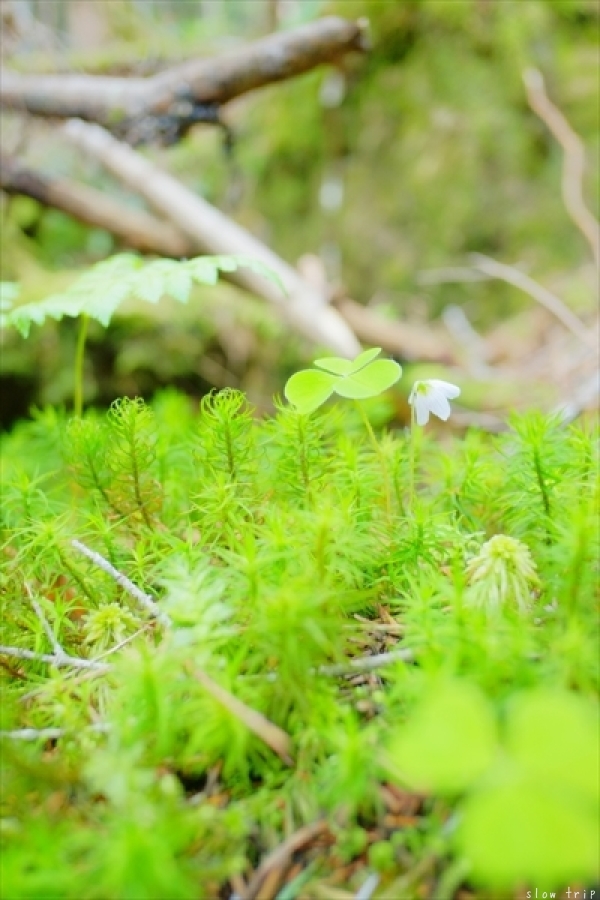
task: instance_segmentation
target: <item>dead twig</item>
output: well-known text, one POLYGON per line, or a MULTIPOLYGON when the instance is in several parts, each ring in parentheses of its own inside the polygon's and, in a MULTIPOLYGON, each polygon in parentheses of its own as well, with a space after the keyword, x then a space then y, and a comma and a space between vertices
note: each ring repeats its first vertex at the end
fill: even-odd
POLYGON ((142 591, 123 574, 116 569, 112 564, 98 553, 76 539, 71 540, 72 546, 110 576, 145 609, 154 618, 165 626, 171 625, 171 620, 160 608, 151 596, 142 591))
POLYGON ((546 93, 543 76, 537 69, 531 68, 523 72, 523 78, 530 107, 546 125, 563 150, 564 154, 562 176, 562 196, 567 213, 590 246, 596 266, 600 270, 600 224, 587 207, 583 195, 583 181, 585 169, 585 149, 583 143, 560 110, 555 106, 546 93))
POLYGON ((292 862, 293 855, 305 846, 319 837, 328 833, 329 829, 325 821, 319 821, 302 827, 266 856, 254 873, 247 887, 243 900, 271 900, 275 895, 279 886, 292 862), (270 875, 277 875, 271 881, 270 890, 263 892, 264 883, 270 875))
POLYGON ((544 307, 570 331, 578 337, 582 342, 595 351, 599 348, 597 338, 575 314, 554 294, 524 273, 512 266, 504 264, 482 254, 477 253, 470 256, 475 268, 491 277, 502 280, 522 290, 544 307))
POLYGON ((342 675, 347 674, 353 670, 370 671, 399 662, 412 662, 416 656, 413 650, 408 648, 402 649, 358 658, 350 659, 346 662, 334 665, 322 666, 317 670, 319 674, 332 675, 342 675))
MULTIPOLYGON (((40 740, 55 740, 69 733, 69 729, 57 727, 50 727, 42 729, 28 728, 17 729, 10 731, 0 731, 0 738, 5 738, 13 740, 31 741, 40 740)), ((89 726, 87 730, 100 733, 107 733, 110 729, 110 725, 103 723, 95 723, 89 726)))
POLYGON ((189 672, 207 691, 215 699, 255 734, 280 757, 285 764, 291 767, 294 763, 291 754, 291 739, 285 731, 272 723, 263 715, 250 707, 214 681, 204 671, 188 668, 189 672))
POLYGON ((57 667, 69 667, 83 669, 94 670, 100 672, 108 672, 112 667, 108 664, 100 663, 93 660, 85 659, 77 657, 72 657, 65 653, 55 654, 42 654, 22 648, 5 646, 3 644, 0 648, 0 654, 16 658, 36 661, 48 663, 57 667))
POLYGON ((372 897, 380 882, 380 875, 376 873, 370 873, 355 895, 354 900, 371 900, 372 897))
POLYGON ((31 603, 36 614, 42 625, 42 627, 52 647, 56 656, 61 656, 66 657, 68 656, 56 637, 44 613, 39 604, 35 599, 28 583, 25 581, 25 587, 31 603))
POLYGON ((342 287, 336 287, 329 282, 323 260, 313 252, 301 255, 297 262, 297 269, 303 278, 331 304, 352 329, 362 343, 368 346, 377 346, 390 353, 400 356, 407 361, 412 359, 450 364, 455 361, 453 352, 444 337, 435 333, 430 326, 385 319, 374 309, 358 303, 348 297, 342 287))

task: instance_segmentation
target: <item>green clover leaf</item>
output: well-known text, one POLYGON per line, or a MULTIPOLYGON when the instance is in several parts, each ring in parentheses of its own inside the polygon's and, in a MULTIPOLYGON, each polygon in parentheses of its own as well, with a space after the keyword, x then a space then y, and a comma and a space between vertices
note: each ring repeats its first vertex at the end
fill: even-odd
POLYGON ((399 364, 391 360, 375 360, 381 351, 379 347, 362 352, 353 362, 336 356, 316 360, 314 364, 318 369, 303 370, 294 374, 285 385, 284 392, 288 401, 297 408, 299 412, 306 414, 314 411, 335 393, 344 398, 358 400, 377 396, 390 387, 401 377, 402 369, 399 364))

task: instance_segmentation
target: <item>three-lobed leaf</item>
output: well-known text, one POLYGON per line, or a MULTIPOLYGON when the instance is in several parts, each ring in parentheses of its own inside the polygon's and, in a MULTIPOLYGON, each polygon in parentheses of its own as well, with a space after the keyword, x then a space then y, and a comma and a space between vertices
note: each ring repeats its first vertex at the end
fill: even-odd
POLYGON ((330 373, 314 370, 302 370, 291 377, 285 385, 285 396, 301 413, 311 413, 320 406, 332 395, 337 380, 336 376, 330 373))
POLYGON ((324 403, 334 393, 345 398, 359 400, 377 396, 390 387, 400 378, 402 370, 399 364, 391 360, 376 360, 382 349, 373 348, 363 352, 352 361, 337 357, 320 358, 313 363, 318 369, 303 370, 291 376, 284 388, 285 397, 303 414, 311 413, 324 403))

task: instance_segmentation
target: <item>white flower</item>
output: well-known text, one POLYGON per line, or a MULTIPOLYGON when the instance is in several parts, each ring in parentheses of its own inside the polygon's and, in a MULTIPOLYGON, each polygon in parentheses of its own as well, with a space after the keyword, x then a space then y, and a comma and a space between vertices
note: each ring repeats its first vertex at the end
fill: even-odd
POLYGON ((409 403, 414 407, 417 424, 422 426, 428 423, 430 412, 445 421, 450 417, 451 409, 448 399, 454 399, 459 396, 460 390, 457 386, 442 380, 431 379, 415 382, 409 397, 409 403))

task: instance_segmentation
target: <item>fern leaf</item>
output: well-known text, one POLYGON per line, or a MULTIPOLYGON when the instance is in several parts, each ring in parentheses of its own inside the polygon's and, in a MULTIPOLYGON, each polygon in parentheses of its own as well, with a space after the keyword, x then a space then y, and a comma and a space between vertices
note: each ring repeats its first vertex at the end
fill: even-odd
POLYGON ((15 327, 23 337, 28 338, 32 324, 41 325, 48 319, 60 320, 64 317, 77 317, 83 314, 107 327, 120 304, 130 296, 136 296, 148 303, 157 304, 164 295, 172 296, 182 304, 188 301, 193 282, 214 286, 218 281, 220 272, 232 272, 241 266, 249 267, 282 286, 277 276, 261 263, 248 257, 218 256, 204 256, 185 261, 160 259, 146 264, 141 257, 132 253, 122 253, 98 263, 77 279, 66 291, 52 295, 42 300, 13 307, 12 303, 18 292, 18 286, 8 282, 0 284, 0 326, 15 327))

